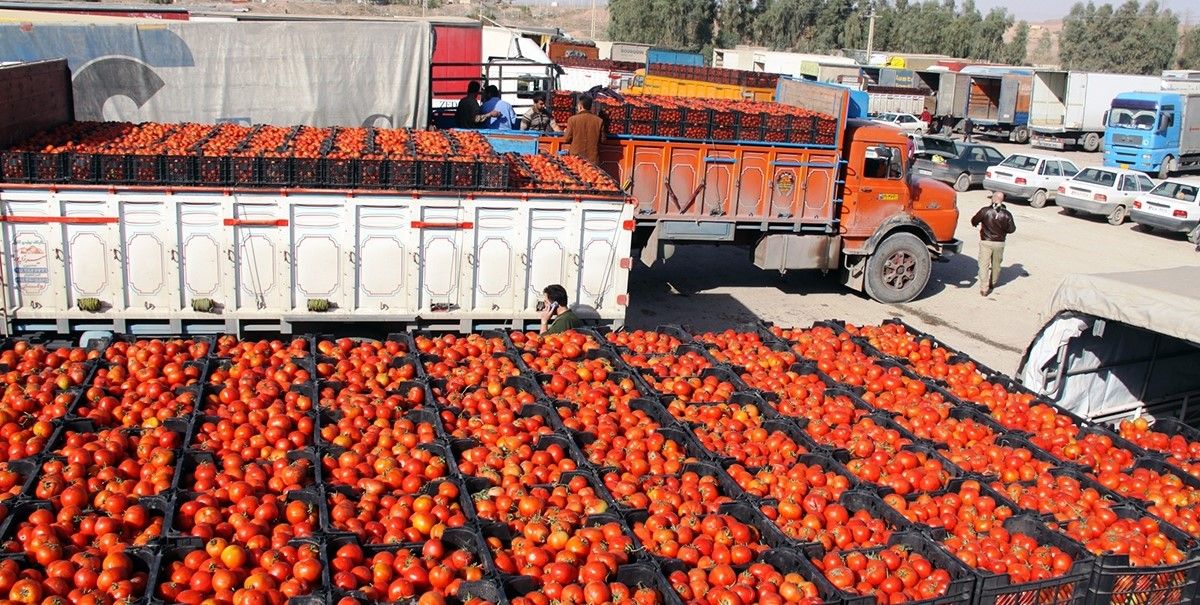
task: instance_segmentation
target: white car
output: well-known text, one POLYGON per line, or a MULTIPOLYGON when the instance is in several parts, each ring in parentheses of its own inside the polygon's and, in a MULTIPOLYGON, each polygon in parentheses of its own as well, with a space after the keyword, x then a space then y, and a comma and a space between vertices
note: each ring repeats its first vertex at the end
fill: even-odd
POLYGON ((1133 201, 1137 196, 1154 188, 1154 182, 1143 173, 1113 168, 1089 167, 1084 169, 1058 187, 1055 199, 1056 204, 1071 213, 1080 212, 1088 214, 1105 216, 1110 224, 1119 225, 1125 222, 1133 201))
POLYGON ((1018 153, 1009 156, 999 164, 988 168, 983 183, 984 190, 999 191, 1010 197, 1029 201, 1030 205, 1035 208, 1041 208, 1046 205, 1048 198, 1056 194, 1059 186, 1078 172, 1078 168, 1070 161, 1052 156, 1018 153))
POLYGON ((921 121, 920 118, 912 114, 904 113, 881 113, 872 120, 878 123, 892 125, 897 127, 911 135, 917 135, 926 133, 929 127, 928 123, 921 121))
POLYGON ((1159 229, 1187 234, 1188 241, 1194 244, 1200 243, 1200 179, 1170 179, 1162 182, 1149 192, 1141 195, 1134 201, 1130 214, 1132 220, 1144 228, 1159 229))

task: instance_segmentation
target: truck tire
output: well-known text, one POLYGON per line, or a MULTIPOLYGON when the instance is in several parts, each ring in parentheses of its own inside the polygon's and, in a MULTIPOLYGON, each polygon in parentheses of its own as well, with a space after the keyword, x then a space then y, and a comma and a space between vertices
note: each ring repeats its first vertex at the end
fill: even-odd
POLYGON ((1012 131, 1011 137, 1012 141, 1018 144, 1026 144, 1029 140, 1030 136, 1030 132, 1028 128, 1024 126, 1019 126, 1012 131))
POLYGON ((864 284, 867 295, 876 301, 889 304, 909 302, 917 297, 925 288, 929 280, 931 269, 931 258, 925 243, 917 237, 909 233, 896 233, 886 238, 868 259, 864 284))
POLYGON ((1099 150, 1101 142, 1101 139, 1098 133, 1090 132, 1082 137, 1081 146, 1085 152, 1095 152, 1099 150))
POLYGON ((1166 156, 1163 160, 1157 175, 1158 179, 1168 179, 1176 169, 1175 164, 1175 159, 1171 156, 1166 156))
POLYGON ((955 181, 953 186, 956 191, 961 192, 965 192, 969 189, 971 184, 969 175, 964 172, 959 175, 955 181))
POLYGON ((1126 220, 1128 216, 1128 212, 1125 206, 1119 204, 1107 217, 1107 222, 1111 225, 1117 226, 1123 224, 1126 220))
POLYGON ((1031 207, 1036 208, 1042 208, 1046 206, 1048 197, 1046 190, 1040 189, 1034 193, 1029 202, 1031 207))

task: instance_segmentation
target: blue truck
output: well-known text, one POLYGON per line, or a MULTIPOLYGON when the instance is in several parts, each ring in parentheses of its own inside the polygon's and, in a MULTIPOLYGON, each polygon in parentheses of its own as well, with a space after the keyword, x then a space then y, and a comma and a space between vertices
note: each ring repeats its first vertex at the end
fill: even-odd
POLYGON ((1106 166, 1136 169, 1165 178, 1176 172, 1200 167, 1200 93, 1167 91, 1131 92, 1118 94, 1113 100, 1106 121, 1104 162, 1106 166))
POLYGON ((704 57, 698 53, 657 48, 652 48, 647 51, 646 59, 647 65, 654 64, 665 64, 695 66, 705 66, 704 57))

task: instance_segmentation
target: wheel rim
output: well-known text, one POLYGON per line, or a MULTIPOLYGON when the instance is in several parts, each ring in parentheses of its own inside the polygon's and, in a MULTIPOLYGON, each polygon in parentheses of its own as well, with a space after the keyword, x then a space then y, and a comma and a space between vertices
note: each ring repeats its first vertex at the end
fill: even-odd
POLYGON ((965 191, 969 186, 969 180, 967 175, 960 175, 958 179, 957 185, 960 190, 965 191))
POLYGON ((902 290, 915 280, 917 263, 914 255, 907 251, 900 250, 895 252, 886 259, 883 268, 883 281, 887 286, 897 290, 902 290))

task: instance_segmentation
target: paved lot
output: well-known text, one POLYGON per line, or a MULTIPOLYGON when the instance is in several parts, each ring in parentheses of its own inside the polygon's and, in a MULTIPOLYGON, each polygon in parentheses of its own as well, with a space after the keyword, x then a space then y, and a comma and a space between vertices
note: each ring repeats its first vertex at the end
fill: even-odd
MULTIPOLYGON (((1003 372, 1014 372, 1025 346, 1047 319, 1048 299, 1065 275, 1173 267, 1200 263, 1200 257, 1182 236, 1143 232, 1130 223, 1115 228, 1101 220, 1068 216, 1053 204, 1036 210, 1021 202, 1009 204, 1018 226, 1006 249, 1000 287, 989 297, 981 297, 975 283, 978 232, 969 226, 970 217, 987 202, 987 192, 974 189, 958 197, 960 210, 958 237, 965 242, 964 254, 934 265, 930 284, 918 300, 902 305, 883 305, 840 286, 834 277, 811 271, 783 274, 756 269, 743 251, 728 247, 690 247, 681 249, 666 265, 634 270, 630 286, 631 306, 627 318, 629 327, 650 328, 666 323, 682 324, 699 331, 723 328, 761 319, 788 326, 806 326, 821 319, 840 319, 854 323, 874 323, 896 316, 1003 372)), ((1101 154, 1063 153, 1080 166, 1101 164, 1101 154)), ((997 144, 1002 153, 1031 149, 1025 146, 997 144)))

